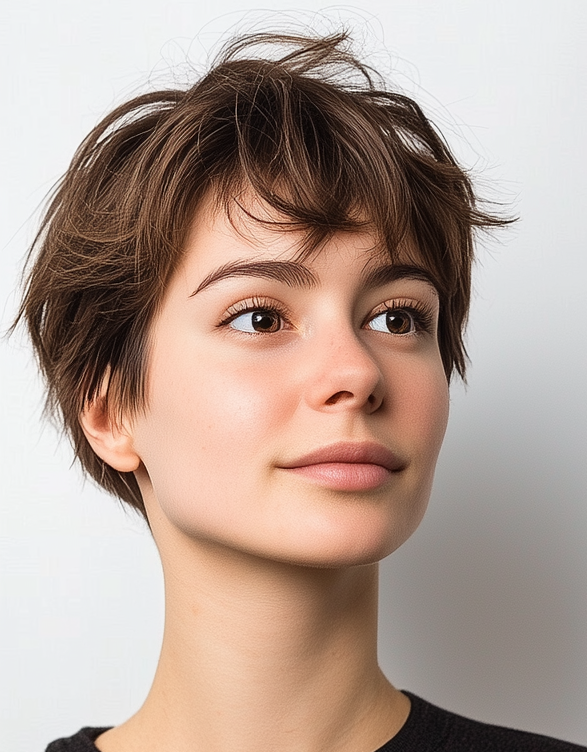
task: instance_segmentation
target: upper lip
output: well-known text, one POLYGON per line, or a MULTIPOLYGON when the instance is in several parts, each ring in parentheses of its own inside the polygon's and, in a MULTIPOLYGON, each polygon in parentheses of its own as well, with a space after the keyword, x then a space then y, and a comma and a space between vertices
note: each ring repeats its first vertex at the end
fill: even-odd
POLYGON ((399 458, 384 446, 374 442, 340 442, 319 448, 291 461, 280 463, 280 468, 292 468, 325 463, 355 463, 380 465, 391 471, 396 471, 402 468, 403 464, 399 458))

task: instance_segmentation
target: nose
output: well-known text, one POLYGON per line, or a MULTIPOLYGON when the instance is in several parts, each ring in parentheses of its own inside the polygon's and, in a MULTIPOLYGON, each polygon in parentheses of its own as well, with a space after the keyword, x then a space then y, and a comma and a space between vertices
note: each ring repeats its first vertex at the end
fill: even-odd
POLYGON ((307 381, 306 394, 306 401, 313 409, 327 411, 357 410, 370 414, 379 409, 383 403, 385 387, 383 374, 374 358, 365 345, 351 328, 343 333, 339 324, 337 331, 323 334, 312 343, 312 352, 307 354, 312 365, 307 381))

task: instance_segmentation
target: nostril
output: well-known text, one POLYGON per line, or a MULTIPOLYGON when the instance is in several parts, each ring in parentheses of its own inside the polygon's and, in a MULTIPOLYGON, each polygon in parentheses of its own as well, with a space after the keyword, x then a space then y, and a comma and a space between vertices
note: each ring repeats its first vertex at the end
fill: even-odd
POLYGON ((326 400, 325 404, 335 404, 342 398, 348 398, 348 397, 352 398, 353 396, 351 392, 347 391, 339 391, 326 400))

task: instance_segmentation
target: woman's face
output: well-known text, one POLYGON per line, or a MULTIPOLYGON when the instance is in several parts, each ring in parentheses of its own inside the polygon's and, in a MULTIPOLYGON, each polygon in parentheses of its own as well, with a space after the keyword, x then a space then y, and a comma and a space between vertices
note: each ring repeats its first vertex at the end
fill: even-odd
POLYGON ((415 530, 425 510, 448 414, 448 390, 437 341, 438 295, 423 270, 415 266, 393 266, 373 249, 376 240, 369 234, 341 233, 326 243, 319 253, 302 265, 294 262, 301 236, 269 229, 241 214, 235 227, 209 204, 199 210, 187 241, 185 259, 171 280, 159 314, 153 324, 148 379, 148 408, 133 421, 132 438, 142 465, 137 475, 150 518, 164 516, 173 527, 191 538, 276 560, 321 567, 371 563, 394 551, 415 530))

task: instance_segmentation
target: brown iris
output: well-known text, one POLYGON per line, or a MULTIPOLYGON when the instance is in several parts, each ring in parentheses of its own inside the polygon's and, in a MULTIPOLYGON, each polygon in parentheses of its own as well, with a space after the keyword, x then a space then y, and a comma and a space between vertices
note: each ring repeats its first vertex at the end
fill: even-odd
POLYGON ((267 310, 265 311, 254 311, 251 315, 251 320, 253 329, 258 332, 275 332, 279 330, 280 326, 280 317, 276 312, 267 310))
POLYGON ((399 310, 391 310, 387 312, 386 319, 386 325, 389 331, 394 334, 408 334, 413 330, 414 324, 412 316, 407 311, 399 310))

